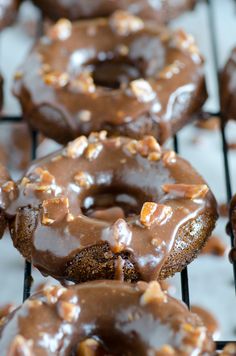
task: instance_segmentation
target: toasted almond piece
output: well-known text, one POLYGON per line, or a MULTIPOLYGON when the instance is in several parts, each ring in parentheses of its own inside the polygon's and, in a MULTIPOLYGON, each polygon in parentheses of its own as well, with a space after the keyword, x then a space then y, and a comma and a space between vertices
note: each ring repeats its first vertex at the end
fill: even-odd
POLYGON ((68 290, 66 288, 59 286, 52 286, 44 285, 43 290, 43 294, 46 298, 48 303, 50 304, 54 304, 57 303, 58 299, 68 290))
POLYGON ((145 291, 141 297, 140 301, 141 305, 146 305, 153 302, 164 303, 168 302, 167 301, 167 297, 165 293, 163 291, 160 285, 157 281, 153 281, 149 283, 148 283, 147 287, 145 291))
POLYGON ((49 37, 54 40, 60 40, 62 41, 67 39, 71 36, 72 30, 72 24, 68 19, 64 19, 62 18, 56 22, 54 26, 51 27, 49 31, 49 37))
POLYGON ((156 353, 155 356, 163 356, 176 355, 175 349, 171 346, 166 344, 167 345, 163 345, 156 353))
POLYGON ((9 193, 15 190, 16 186, 14 182, 12 181, 9 181, 5 182, 2 186, 2 190, 7 193, 9 193))
POLYGON ((132 33, 139 31, 144 28, 144 22, 138 17, 133 15, 128 12, 122 10, 118 10, 114 12, 110 18, 110 25, 113 31, 119 35, 122 36, 127 36, 132 33))
POLYGON ((77 185, 82 188, 89 188, 93 182, 93 180, 91 176, 88 173, 84 172, 79 172, 74 176, 74 180, 77 185))
POLYGON ((166 222, 171 217, 173 212, 171 207, 167 206, 168 205, 159 204, 152 202, 145 202, 143 206, 141 211, 140 218, 141 223, 146 227, 150 228, 153 223, 158 224, 160 225, 166 222))
POLYGON ((80 310, 80 309, 79 305, 76 305, 72 303, 65 301, 59 301, 57 307, 59 316, 64 320, 70 323, 75 322, 76 322, 79 316, 80 310))
POLYGON ((205 197, 209 190, 208 186, 205 184, 165 184, 161 186, 163 187, 162 188, 165 193, 169 193, 172 194, 177 197, 191 199, 203 198, 205 197))
POLYGON ((94 132, 90 133, 89 138, 88 136, 88 141, 91 143, 95 143, 100 141, 104 141, 107 137, 107 131, 105 130, 103 130, 99 132, 94 132))
POLYGON ((42 224, 47 225, 49 225, 55 222, 58 222, 64 219, 67 214, 69 213, 69 202, 68 198, 64 197, 59 197, 61 198, 54 198, 46 200, 43 201, 42 206, 43 211, 42 224))
POLYGON ((80 93, 95 93, 96 89, 93 78, 89 72, 82 72, 84 73, 80 73, 77 77, 70 80, 70 87, 72 91, 80 93))
POLYGON ((138 99, 138 101, 145 103, 152 101, 156 96, 156 94, 149 82, 143 79, 137 79, 130 82, 130 86, 132 94, 138 99))
POLYGON ((100 345, 97 341, 91 338, 90 338, 81 342, 78 347, 77 351, 76 356, 96 356, 97 354, 98 348, 99 350, 100 345))
POLYGON ((107 229, 108 230, 104 233, 103 240, 109 241, 108 242, 113 253, 118 253, 123 251, 129 244, 132 237, 132 232, 131 232, 127 223, 124 219, 120 218, 111 226, 111 227, 107 229))
POLYGON ((102 143, 98 142, 96 143, 89 143, 89 144, 85 152, 85 157, 91 161, 96 159, 99 155, 103 148, 103 147, 102 143))
POLYGON ((37 167, 34 171, 33 174, 36 174, 36 178, 38 177, 37 181, 38 181, 46 185, 47 185, 55 183, 55 177, 51 174, 50 174, 48 170, 42 169, 41 167, 37 167))
POLYGON ((171 151, 164 152, 162 158, 163 163, 166 165, 168 165, 176 162, 176 153, 174 151, 170 150, 171 151))
POLYGON ((88 145, 88 141, 86 137, 85 136, 81 136, 76 139, 68 144, 66 148, 66 156, 74 159, 80 157, 84 152, 88 145))
POLYGON ((66 86, 69 82, 69 77, 68 73, 64 72, 60 72, 52 71, 53 72, 44 73, 42 76, 43 79, 46 85, 53 86, 56 88, 62 88, 66 86))

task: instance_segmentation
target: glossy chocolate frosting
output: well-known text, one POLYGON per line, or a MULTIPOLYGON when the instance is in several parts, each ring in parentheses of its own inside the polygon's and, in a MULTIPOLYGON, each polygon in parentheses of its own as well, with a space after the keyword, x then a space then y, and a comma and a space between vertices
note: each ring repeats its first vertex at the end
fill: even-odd
POLYGON ((65 143, 81 134, 87 135, 91 132, 106 129, 111 135, 118 134, 141 139, 145 134, 153 134, 161 144, 187 123, 200 109, 206 98, 202 59, 192 37, 181 30, 175 32, 146 23, 139 18, 119 10, 109 18, 87 21, 81 21, 72 25, 68 20, 61 20, 49 30, 46 36, 40 39, 17 74, 14 86, 14 93, 19 99, 26 119, 30 125, 59 142, 65 143))
MULTIPOLYGON (((217 216, 215 200, 204 181, 186 161, 175 155, 174 151, 163 151, 153 137, 145 137, 141 142, 125 138, 106 138, 106 133, 92 134, 88 139, 83 136, 70 143, 63 149, 33 163, 23 179, 17 184, 18 190, 17 198, 6 211, 11 221, 11 232, 14 243, 21 253, 45 274, 51 275, 60 280, 69 279, 77 282, 82 280, 78 272, 70 275, 74 263, 81 263, 82 253, 92 251, 96 258, 96 249, 107 247, 101 262, 115 257, 115 274, 108 278, 126 279, 123 268, 127 258, 131 261, 136 272, 136 278, 148 281, 156 280, 179 235, 179 229, 189 223, 197 223, 187 232, 192 240, 200 238, 202 221, 198 217, 205 217, 207 227, 204 233, 204 242, 210 234, 217 216)), ((90 259, 86 268, 91 267, 93 275, 86 278, 99 278, 90 259)), ((183 252, 189 247, 186 241, 178 242, 183 252)))
POLYGON ((234 48, 231 53, 229 58, 221 74, 221 109, 225 120, 232 119, 236 119, 236 48, 234 48))
POLYGON ((33 296, 28 300, 10 316, 5 326, 0 333, 0 347, 2 356, 11 355, 26 355, 43 356, 56 355, 67 356, 76 355, 80 356, 93 355, 127 356, 132 355, 146 356, 179 355, 214 355, 214 345, 205 326, 199 320, 196 315, 189 312, 185 305, 164 293, 157 282, 146 283, 142 282, 134 285, 112 281, 101 281, 81 284, 67 289, 60 287, 48 287, 44 291, 33 296))
POLYGON ((67 18, 73 21, 80 19, 88 18, 105 17, 120 9, 128 11, 145 19, 155 20, 158 24, 163 24, 176 17, 185 11, 193 8, 195 4, 195 0, 134 0, 79 0, 32 0, 42 11, 45 15, 54 20, 57 20, 61 18, 67 18))
POLYGON ((11 24, 14 20, 15 19, 18 8, 20 1, 21 0, 0 0, 0 31, 5 27, 11 24))

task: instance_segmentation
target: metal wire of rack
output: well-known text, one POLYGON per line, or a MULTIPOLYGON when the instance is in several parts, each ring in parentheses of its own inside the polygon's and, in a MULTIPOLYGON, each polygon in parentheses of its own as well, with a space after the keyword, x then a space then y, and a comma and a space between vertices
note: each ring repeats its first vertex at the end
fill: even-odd
MULTIPOLYGON (((220 108, 220 92, 219 77, 218 72, 219 70, 218 53, 216 31, 216 27, 213 4, 213 0, 204 0, 207 6, 208 20, 212 48, 211 49, 213 55, 215 74, 218 93, 217 98, 220 108)), ((216 113, 207 113, 211 116, 218 116, 221 120, 220 132, 222 144, 222 153, 225 181, 225 188, 227 196, 227 202, 229 203, 232 197, 232 188, 230 176, 230 171, 228 153, 228 148, 224 122, 222 113, 220 111, 216 113)), ((32 268, 31 263, 25 261, 23 291, 23 301, 29 297, 31 292, 32 278, 32 268)), ((180 273, 181 287, 182 299, 190 308, 190 296, 188 276, 188 269, 187 267, 180 273)), ((36 158, 37 140, 37 132, 32 130, 31 131, 31 156, 32 160, 36 158)), ((7 116, 0 116, 0 123, 14 123, 23 121, 23 117, 7 115, 7 116)), ((227 343, 236 343, 236 340, 221 340, 216 342, 217 350, 222 350, 227 343)), ((179 144, 177 134, 173 140, 173 146, 175 151, 179 154, 179 144)), ((235 293, 236 291, 236 263, 233 264, 234 283, 235 293)), ((42 23, 40 20, 36 37, 42 32, 42 23)), ((231 232, 231 242, 232 248, 234 243, 232 231, 231 232)))

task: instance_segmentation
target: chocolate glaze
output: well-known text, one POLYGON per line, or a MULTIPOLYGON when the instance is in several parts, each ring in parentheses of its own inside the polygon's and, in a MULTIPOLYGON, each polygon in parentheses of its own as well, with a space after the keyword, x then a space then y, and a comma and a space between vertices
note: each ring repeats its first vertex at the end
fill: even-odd
POLYGON ((7 221, 6 223, 5 211, 8 207, 9 206, 12 199, 15 199, 15 188, 16 190, 15 184, 11 179, 5 167, 0 163, 0 238, 1 238, 4 232, 6 225, 7 221))
POLYGON ((2 356, 7 356, 9 351, 14 355, 23 350, 27 354, 38 356, 57 355, 65 356, 76 355, 117 355, 121 356, 136 355, 143 356, 154 355, 158 356, 170 354, 181 355, 214 355, 214 344, 205 327, 197 316, 188 311, 184 304, 162 292, 158 283, 154 282, 147 284, 142 282, 136 285, 132 285, 115 281, 101 281, 81 284, 67 289, 60 287, 49 287, 42 292, 33 296, 28 300, 15 312, 9 318, 8 322, 0 333, 0 347, 2 356), (92 352, 92 344, 93 340, 93 347, 99 348, 102 353, 92 352))
POLYGON ((68 20, 61 20, 48 31, 46 36, 40 39, 19 71, 14 84, 14 93, 19 98, 25 117, 29 124, 59 142, 65 143, 81 134, 87 135, 91 132, 105 129, 111 134, 119 134, 141 139, 145 134, 153 134, 161 144, 187 123, 200 109, 206 98, 205 84, 203 72, 203 62, 192 37, 180 30, 175 32, 146 23, 140 19, 124 12, 116 12, 111 18, 77 22, 72 25, 68 20))
POLYGON ((234 48, 231 53, 229 58, 221 74, 221 109, 225 120, 232 119, 236 119, 236 64, 236 48, 234 48))
POLYGON ((20 0, 0 0, 0 31, 5 27, 11 24, 14 20, 16 16, 17 11, 20 3, 20 0))
POLYGON ((151 19, 160 24, 163 24, 176 17, 185 11, 193 8, 195 4, 196 0, 168 0, 164 1, 156 0, 152 1, 148 0, 115 0, 117 1, 109 0, 69 0, 65 1, 61 0, 33 0, 34 3, 42 10, 43 14, 54 20, 57 20, 61 18, 67 18, 73 21, 80 19, 88 18, 105 17, 120 9, 128 11, 145 19, 151 19))
POLYGON ((202 307, 196 305, 192 305, 194 306, 191 306, 191 311, 199 316, 209 332, 213 337, 214 339, 219 336, 220 331, 220 327, 218 322, 212 313, 211 313, 206 309, 202 307))
MULTIPOLYGON (((89 251, 96 256, 96 249, 106 248, 102 261, 120 257, 113 268, 120 279, 131 277, 122 276, 122 259, 131 261, 136 272, 135 277, 148 281, 157 279, 178 238, 183 238, 178 243, 181 253, 187 253, 186 261, 190 261, 199 249, 201 245, 194 245, 194 255, 188 255, 188 249, 192 250, 183 235, 191 236, 191 241, 199 240, 203 244, 213 228, 217 216, 215 199, 203 180, 186 161, 175 155, 173 151, 162 151, 153 137, 147 137, 138 142, 127 138, 105 138, 105 133, 93 134, 88 139, 81 137, 69 144, 66 148, 37 161, 32 164, 22 181, 18 182, 18 191, 17 198, 7 210, 11 223, 11 232, 14 243, 24 256, 45 274, 49 274, 60 280, 69 279, 77 282, 82 280, 79 271, 71 273, 74 264, 81 264, 82 254, 89 251), (172 184, 164 189, 172 187, 168 192, 164 192, 163 184, 172 184), (189 223, 194 225, 183 232, 189 223), (201 195, 199 188, 204 190, 201 195)), ((100 278, 93 269, 93 275, 85 278, 100 278)), ((180 261, 184 264, 168 273, 172 274, 179 268, 183 268, 186 262, 180 261)), ((173 264, 179 266, 178 258, 173 264)), ((105 276, 114 279, 114 275, 105 276)))

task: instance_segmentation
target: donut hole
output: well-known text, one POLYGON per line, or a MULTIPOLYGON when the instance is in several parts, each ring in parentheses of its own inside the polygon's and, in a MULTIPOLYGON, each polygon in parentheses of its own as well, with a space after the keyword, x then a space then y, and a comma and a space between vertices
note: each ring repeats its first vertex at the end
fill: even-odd
POLYGON ((99 61, 93 64, 92 69, 92 75, 95 85, 111 89, 118 89, 122 86, 127 86, 131 81, 143 77, 140 68, 133 63, 129 62, 124 59, 122 60, 117 59, 115 60, 111 60, 99 61))
POLYGON ((125 187, 121 188, 115 187, 107 187, 87 195, 84 199, 82 205, 82 210, 84 214, 88 217, 110 222, 113 222, 120 218, 128 218, 137 215, 139 215, 143 204, 146 201, 145 194, 139 192, 134 189, 132 189, 125 187))

